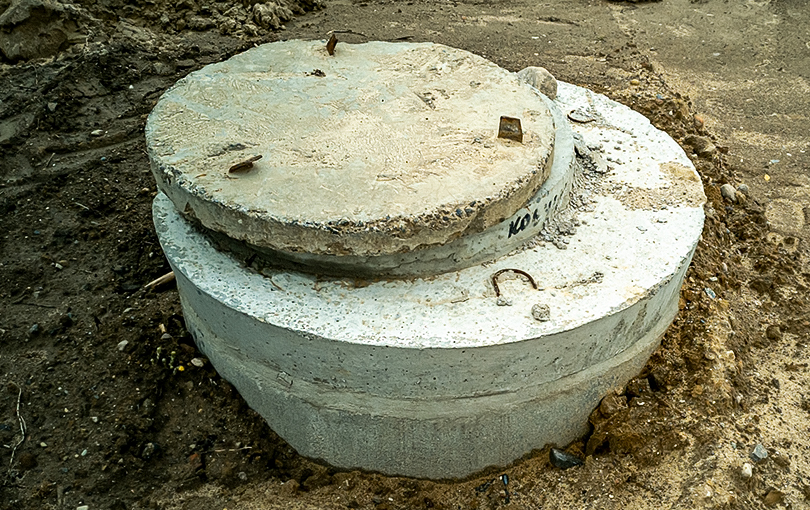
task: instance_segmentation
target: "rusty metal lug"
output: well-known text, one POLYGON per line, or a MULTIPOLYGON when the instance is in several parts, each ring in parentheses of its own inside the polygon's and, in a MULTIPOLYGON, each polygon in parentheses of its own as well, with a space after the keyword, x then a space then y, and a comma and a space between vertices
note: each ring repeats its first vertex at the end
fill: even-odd
POLYGON ((501 116, 498 135, 498 138, 502 138, 512 140, 521 143, 523 142, 523 133, 520 119, 505 116, 501 116))

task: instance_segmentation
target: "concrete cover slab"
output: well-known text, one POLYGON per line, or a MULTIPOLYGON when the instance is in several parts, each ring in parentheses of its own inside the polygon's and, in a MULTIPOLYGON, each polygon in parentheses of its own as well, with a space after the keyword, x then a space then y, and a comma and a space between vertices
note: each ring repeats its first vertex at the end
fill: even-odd
POLYGON ((467 52, 432 43, 413 44, 374 42, 356 45, 339 44, 331 57, 321 41, 287 41, 257 47, 221 63, 211 65, 184 78, 161 98, 148 120, 146 134, 152 165, 159 187, 185 215, 197 218, 204 226, 258 246, 291 253, 362 256, 401 253, 444 244, 465 235, 480 232, 507 219, 528 202, 548 177, 555 134, 552 116, 538 91, 489 61, 467 52), (496 138, 501 115, 522 119, 523 143, 496 138), (230 167, 261 155, 249 171, 230 173, 230 167))

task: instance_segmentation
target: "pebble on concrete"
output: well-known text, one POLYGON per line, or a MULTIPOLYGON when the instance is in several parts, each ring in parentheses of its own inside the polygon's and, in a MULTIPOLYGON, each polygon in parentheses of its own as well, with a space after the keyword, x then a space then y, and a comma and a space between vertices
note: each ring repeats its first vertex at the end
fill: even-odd
POLYGON ((499 296, 496 301, 496 305, 499 306, 512 306, 513 304, 512 300, 509 299, 502 296, 499 296))
POLYGON ((532 306, 531 312, 532 316, 536 320, 540 322, 545 322, 550 320, 550 307, 546 304, 536 304, 532 306))

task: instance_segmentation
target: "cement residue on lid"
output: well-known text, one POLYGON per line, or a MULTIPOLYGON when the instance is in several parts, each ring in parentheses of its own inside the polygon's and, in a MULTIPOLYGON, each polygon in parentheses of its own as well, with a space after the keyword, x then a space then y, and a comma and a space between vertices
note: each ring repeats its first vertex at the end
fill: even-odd
POLYGON ((282 251, 340 255, 381 255, 440 245, 464 235, 485 230, 515 213, 535 194, 548 176, 554 141, 554 123, 548 109, 535 89, 519 81, 516 76, 471 53, 435 44, 370 43, 353 45, 339 43, 334 56, 328 55, 323 42, 289 41, 264 45, 189 75, 164 94, 148 120, 146 134, 152 167, 160 187, 182 211, 212 229, 256 245, 282 251), (524 134, 523 143, 496 138, 500 116, 520 118, 524 134), (246 172, 228 173, 231 166, 260 155, 260 159, 246 172))

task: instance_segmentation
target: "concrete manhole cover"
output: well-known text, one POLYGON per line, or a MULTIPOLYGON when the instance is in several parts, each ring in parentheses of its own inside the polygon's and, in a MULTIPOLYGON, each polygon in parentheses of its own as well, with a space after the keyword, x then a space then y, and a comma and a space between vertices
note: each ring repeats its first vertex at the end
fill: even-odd
POLYGON ((514 75, 475 55, 436 44, 378 43, 338 46, 330 56, 323 42, 290 41, 262 46, 189 75, 163 96, 148 121, 146 141, 160 192, 154 203, 155 224, 166 255, 175 272, 188 327, 201 350, 269 424, 299 452, 343 467, 430 478, 462 477, 491 465, 504 465, 547 443, 565 444, 587 430, 587 416, 603 396, 638 373, 676 314, 680 286, 702 229, 704 196, 696 171, 677 144, 638 113, 587 90, 560 82, 553 102, 514 75), (500 117, 520 121, 523 137, 498 138, 500 117), (251 166, 233 167, 258 156, 251 166))

